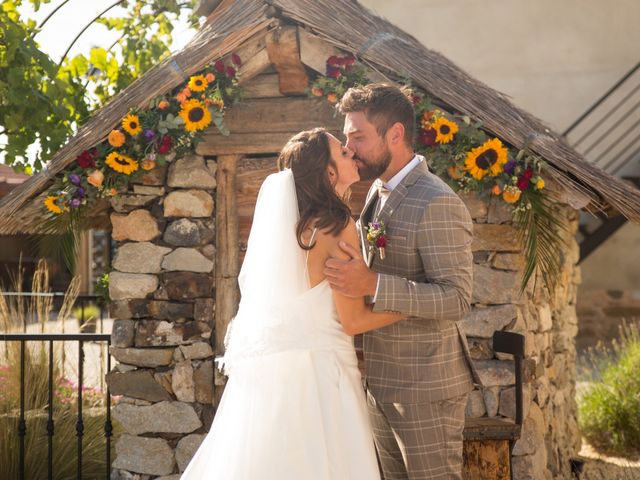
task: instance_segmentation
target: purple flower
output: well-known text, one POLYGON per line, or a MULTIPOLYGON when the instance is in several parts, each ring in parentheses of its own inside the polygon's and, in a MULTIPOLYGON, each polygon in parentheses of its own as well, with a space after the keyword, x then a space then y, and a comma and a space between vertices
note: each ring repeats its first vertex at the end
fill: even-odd
POLYGON ((150 129, 146 129, 143 131, 143 135, 145 139, 149 142, 155 138, 156 134, 154 130, 150 129))
POLYGON ((69 180, 72 184, 77 186, 80 185, 81 179, 79 175, 75 174, 70 174, 68 178, 69 178, 69 180))
POLYGON ((512 160, 511 160, 507 162, 504 167, 504 170, 507 174, 512 175, 515 169, 516 165, 516 161, 512 160))
POLYGON ((76 209, 81 205, 81 200, 77 198, 73 198, 70 202, 70 204, 69 204, 71 208, 76 209))
POLYGON ((82 187, 78 187, 75 193, 75 196, 79 198, 84 198, 85 194, 85 189, 82 187))

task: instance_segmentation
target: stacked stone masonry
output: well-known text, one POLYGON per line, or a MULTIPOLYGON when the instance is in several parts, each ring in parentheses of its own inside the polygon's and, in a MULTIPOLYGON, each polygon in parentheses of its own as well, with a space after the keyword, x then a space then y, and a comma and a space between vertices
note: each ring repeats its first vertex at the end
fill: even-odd
MULTIPOLYGON (((216 162, 191 155, 146 174, 140 183, 113 202, 112 225, 118 248, 109 282, 114 322, 111 353, 119 364, 107 375, 112 394, 121 396, 112 413, 124 431, 117 443, 112 479, 178 479, 210 427, 216 407, 214 389, 225 382, 214 367, 214 353, 210 345, 214 325, 215 217, 216 162)), ((575 379, 576 292, 579 281, 578 248, 573 237, 578 215, 572 208, 559 206, 557 214, 565 217, 572 230, 567 234, 561 279, 555 292, 546 292, 540 278, 531 281, 523 296, 518 293, 524 259, 508 207, 503 202, 462 195, 474 220, 474 282, 473 309, 461 323, 485 388, 472 392, 467 408, 468 417, 493 416, 515 418, 515 382, 512 358, 494 354, 490 341, 494 330, 516 331, 526 336, 523 432, 513 451, 514 479, 544 480, 569 478, 569 459, 578 451, 580 439, 576 422, 575 379)))
POLYGON ((564 234, 566 248, 561 252, 563 263, 560 280, 554 292, 549 293, 542 285, 541 276, 531 280, 524 293, 520 295, 519 288, 525 258, 519 246, 517 232, 511 221, 509 207, 498 199, 484 200, 470 194, 463 197, 474 221, 474 262, 473 309, 461 323, 467 336, 473 358, 485 388, 472 391, 467 407, 467 417, 496 416, 515 419, 515 376, 510 355, 494 354, 491 343, 494 330, 513 331, 525 335, 526 356, 524 368, 524 421, 521 438, 514 445, 512 463, 514 480, 545 480, 570 478, 569 459, 578 453, 580 446, 580 437, 576 420, 575 387, 575 337, 577 333, 576 297, 580 274, 578 265, 579 250, 574 238, 578 219, 576 210, 559 205, 556 213, 566 221, 569 231, 564 234))
POLYGON ((206 435, 214 415, 214 353, 210 343, 214 324, 215 227, 214 218, 216 179, 216 162, 194 155, 176 160, 143 176, 142 180, 112 202, 112 238, 118 242, 110 276, 111 314, 114 319, 111 353, 118 363, 106 377, 112 394, 119 397, 112 414, 123 431, 117 442, 112 479, 145 480, 155 478, 166 480, 177 479, 206 435))

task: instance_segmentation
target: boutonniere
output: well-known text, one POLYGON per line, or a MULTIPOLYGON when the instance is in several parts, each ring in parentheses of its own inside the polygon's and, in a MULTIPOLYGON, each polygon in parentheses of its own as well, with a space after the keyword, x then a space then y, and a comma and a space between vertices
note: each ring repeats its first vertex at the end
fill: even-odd
POLYGON ((370 246, 378 248, 380 260, 384 260, 385 256, 385 248, 388 244, 388 236, 387 238, 384 222, 380 221, 381 222, 371 222, 368 224, 367 235, 367 240, 370 246))

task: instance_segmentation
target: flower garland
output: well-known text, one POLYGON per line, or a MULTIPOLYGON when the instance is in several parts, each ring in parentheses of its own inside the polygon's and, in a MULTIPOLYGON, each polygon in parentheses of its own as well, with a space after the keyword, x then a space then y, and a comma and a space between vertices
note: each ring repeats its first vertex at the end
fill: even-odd
POLYGON ((146 110, 132 109, 108 135, 106 139, 80 154, 73 165, 56 178, 44 201, 48 221, 67 215, 79 218, 89 213, 97 199, 113 197, 127 190, 128 184, 139 179, 142 174, 166 163, 169 157, 190 151, 201 138, 201 133, 213 122, 223 135, 229 135, 223 121, 226 106, 239 100, 243 94, 237 83, 237 68, 243 63, 237 54, 232 54, 227 61, 219 60, 207 67, 169 94, 155 98, 146 110))
MULTIPOLYGON (((522 293, 536 268, 540 268, 545 285, 552 292, 558 278, 561 265, 562 230, 566 230, 566 226, 554 215, 554 207, 545 194, 545 182, 543 175, 545 164, 541 158, 529 152, 527 148, 517 151, 504 144, 500 139, 487 135, 480 122, 473 122, 467 115, 453 115, 435 106, 424 91, 412 87, 411 99, 416 112, 416 124, 418 128, 416 151, 425 157, 432 171, 450 185, 454 191, 473 191, 485 199, 495 198, 513 207, 513 220, 519 231, 526 260, 521 286, 522 293)), ((326 76, 318 78, 311 86, 310 96, 323 97, 334 105, 349 87, 367 84, 366 69, 349 56, 343 57, 332 56, 328 59, 326 76)))

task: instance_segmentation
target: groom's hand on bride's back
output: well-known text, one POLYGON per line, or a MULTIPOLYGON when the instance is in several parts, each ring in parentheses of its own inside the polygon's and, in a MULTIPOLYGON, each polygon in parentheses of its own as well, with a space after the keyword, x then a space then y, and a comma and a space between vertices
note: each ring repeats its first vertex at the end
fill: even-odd
POLYGON ((337 245, 338 249, 332 253, 330 257, 325 264, 324 273, 333 290, 343 295, 350 297, 359 297, 372 296, 376 293, 377 283, 377 274, 369 269, 363 259, 358 249, 354 248, 351 244, 341 240, 337 245))

